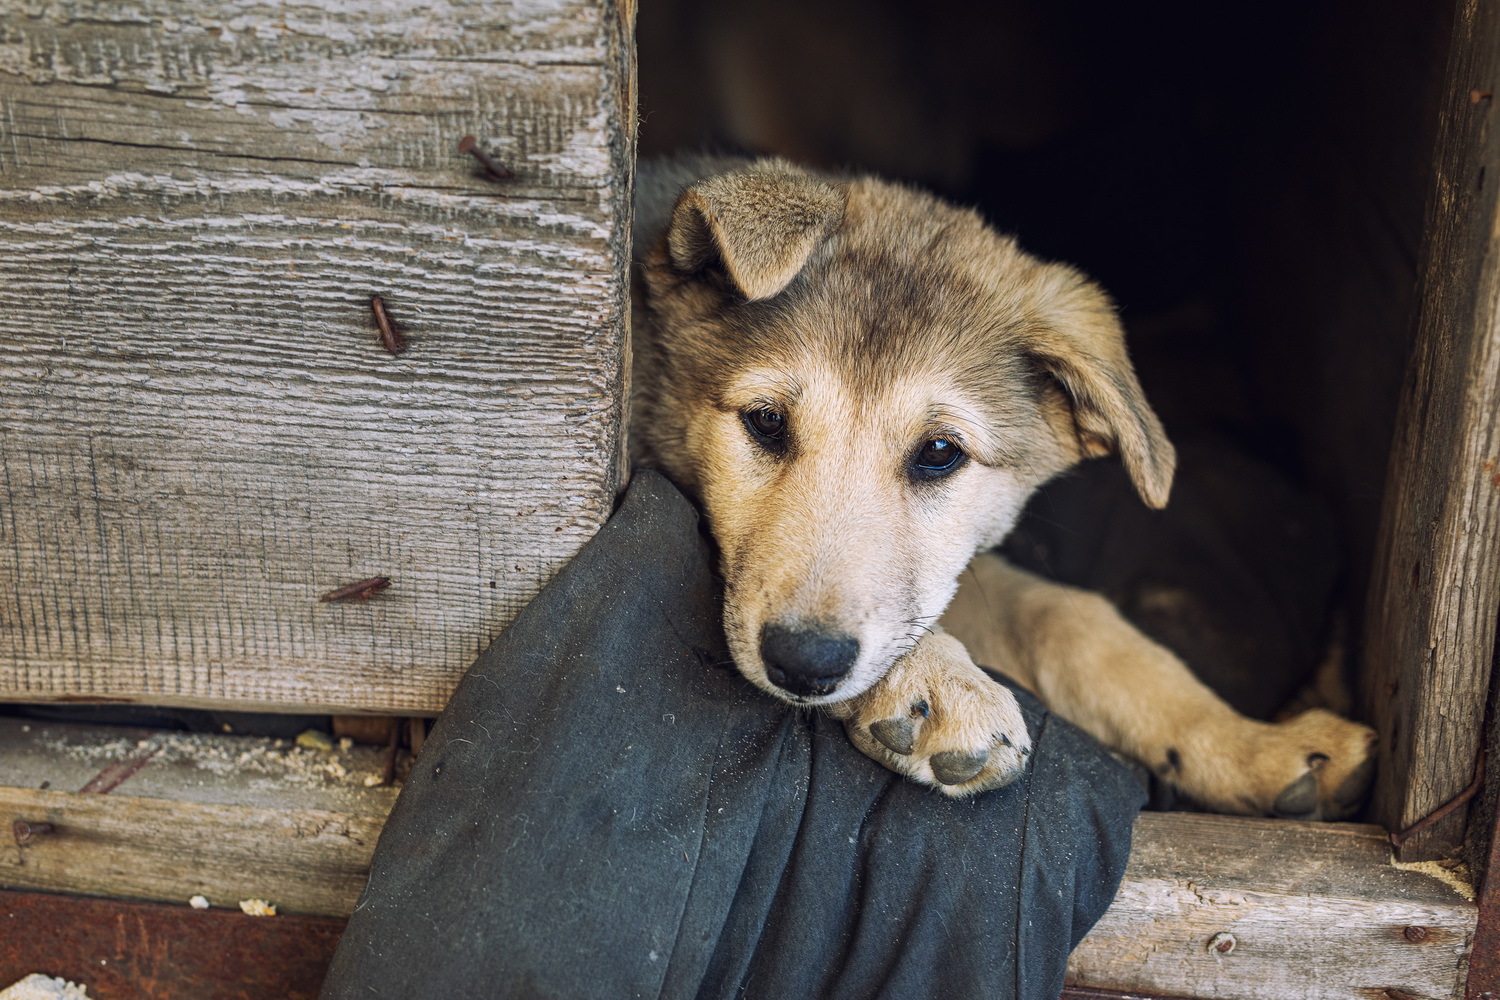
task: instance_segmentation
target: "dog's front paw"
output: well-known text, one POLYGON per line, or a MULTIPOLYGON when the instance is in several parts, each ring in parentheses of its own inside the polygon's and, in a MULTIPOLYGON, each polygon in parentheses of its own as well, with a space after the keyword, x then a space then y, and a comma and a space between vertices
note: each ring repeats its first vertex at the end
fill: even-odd
POLYGON ((1019 777, 1031 752, 1031 739, 1015 696, 974 665, 963 645, 951 636, 941 633, 924 637, 912 651, 896 661, 890 671, 875 687, 852 700, 829 707, 843 720, 853 744, 866 755, 894 771, 956 797, 1002 787, 1019 777))

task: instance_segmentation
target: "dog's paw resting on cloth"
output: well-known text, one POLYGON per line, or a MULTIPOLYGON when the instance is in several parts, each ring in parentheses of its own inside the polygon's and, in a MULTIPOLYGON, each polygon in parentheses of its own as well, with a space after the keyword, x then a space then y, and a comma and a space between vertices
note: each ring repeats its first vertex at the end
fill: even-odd
POLYGON ((951 636, 937 633, 923 637, 911 652, 897 660, 883 679, 864 695, 830 706, 831 715, 843 720, 852 742, 866 755, 897 772, 955 797, 1006 786, 1020 775, 1031 752, 1031 739, 1015 696, 973 663, 963 645, 951 636))
POLYGON ((1004 673, 1100 740, 1154 768, 1180 757, 1164 778, 1199 801, 1230 810, 1331 816, 1362 792, 1367 730, 1317 733, 1319 719, 1271 728, 1242 717, 1095 595, 1015 572, 990 552, 1006 538, 1030 495, 1085 458, 1117 454, 1141 502, 1161 509, 1171 491, 1177 457, 1133 370, 1113 305, 1103 291, 1074 268, 1033 258, 970 211, 876 178, 812 173, 782 160, 695 160, 643 166, 638 178, 631 445, 641 463, 658 467, 701 506, 718 550, 728 651, 745 678, 776 699, 837 713, 862 751, 891 769, 954 796, 1000 787, 1020 773, 1029 741, 1013 696, 975 667, 975 659, 1004 673), (939 618, 946 634, 912 635, 939 618))

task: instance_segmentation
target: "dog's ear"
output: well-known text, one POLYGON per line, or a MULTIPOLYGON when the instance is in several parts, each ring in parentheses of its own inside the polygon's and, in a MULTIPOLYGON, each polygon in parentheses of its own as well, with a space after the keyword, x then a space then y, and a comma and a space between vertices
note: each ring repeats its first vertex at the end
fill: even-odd
POLYGON ((766 160, 700 181, 683 192, 676 204, 666 237, 671 262, 680 272, 693 273, 720 261, 731 280, 748 301, 767 299, 781 292, 803 268, 812 254, 842 221, 845 198, 838 189, 783 161, 766 160))
POLYGON ((1079 273, 1061 265, 1048 265, 1037 325, 1028 335, 1030 353, 1059 382, 1070 401, 1080 449, 1086 458, 1118 453, 1136 489, 1148 507, 1159 508, 1166 506, 1175 470, 1176 454, 1159 420, 1147 402, 1125 348, 1123 329, 1107 296, 1079 273))

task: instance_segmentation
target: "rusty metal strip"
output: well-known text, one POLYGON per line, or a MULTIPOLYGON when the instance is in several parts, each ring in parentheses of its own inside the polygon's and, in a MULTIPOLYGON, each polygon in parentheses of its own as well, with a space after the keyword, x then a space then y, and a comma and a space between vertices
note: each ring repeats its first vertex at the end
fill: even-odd
POLYGON ((1465 991, 1466 1000, 1500 1000, 1500 808, 1497 808, 1491 831, 1490 844, 1484 878, 1477 900, 1478 908, 1477 924, 1471 952, 1465 991))
POLYGON ((1473 798, 1479 791, 1482 786, 1485 772, 1485 750, 1481 747, 1476 761, 1474 777, 1470 784, 1460 793, 1426 816, 1399 832, 1390 833, 1389 837, 1393 847, 1399 850, 1406 841, 1443 819, 1473 798))
POLYGON ((83 984, 90 996, 120 1000, 180 1000, 187 997, 212 997, 236 1000, 315 1000, 345 922, 338 918, 302 916, 247 917, 236 909, 193 910, 185 903, 179 906, 38 893, 0 892, 0 989, 36 971, 83 984))
POLYGON ((81 788, 78 793, 107 794, 137 773, 161 750, 160 746, 142 749, 110 764, 81 788))

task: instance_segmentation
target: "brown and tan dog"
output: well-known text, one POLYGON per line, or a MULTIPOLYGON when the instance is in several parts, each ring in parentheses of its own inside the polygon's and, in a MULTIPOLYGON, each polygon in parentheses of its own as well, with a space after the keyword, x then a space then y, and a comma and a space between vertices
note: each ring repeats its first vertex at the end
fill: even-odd
POLYGON ((1187 796, 1217 811, 1327 819, 1349 814, 1369 782, 1373 731, 1318 709, 1277 725, 1253 721, 1231 710, 1166 649, 1144 637, 1098 595, 1052 583, 1009 566, 994 553, 1034 489, 1086 456, 1118 453, 1143 500, 1155 508, 1167 503, 1176 456, 1135 377, 1111 301, 1077 270, 1032 258, 969 212, 909 189, 870 178, 817 176, 784 162, 705 159, 644 166, 637 187, 637 258, 632 436, 637 458, 660 467, 698 500, 721 551, 728 644, 740 672, 767 693, 802 706, 822 706, 842 720, 858 748, 889 768, 955 796, 1003 786, 1023 769, 1031 741, 1014 697, 974 665, 976 661, 1006 673, 1098 739, 1146 763, 1187 796))

